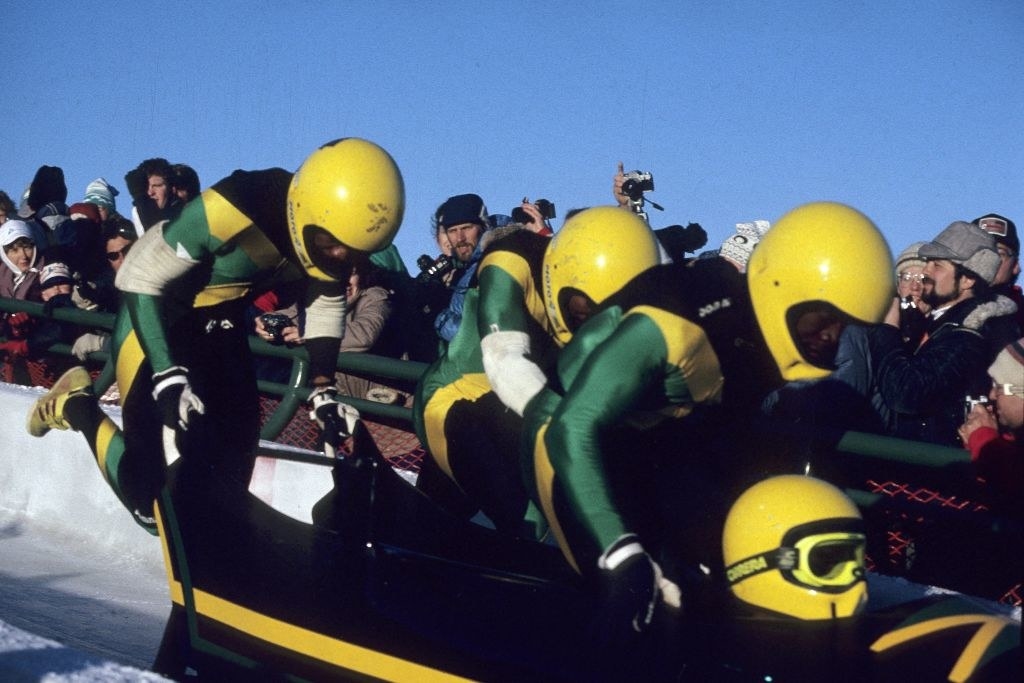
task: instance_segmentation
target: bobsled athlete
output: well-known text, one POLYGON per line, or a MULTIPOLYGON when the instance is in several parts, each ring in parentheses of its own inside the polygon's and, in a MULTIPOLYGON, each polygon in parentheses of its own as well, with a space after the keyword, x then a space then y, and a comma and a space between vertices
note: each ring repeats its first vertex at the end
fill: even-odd
POLYGON ((865 555, 865 529, 857 505, 833 484, 808 476, 791 474, 768 477, 748 488, 735 500, 726 517, 721 543, 727 591, 683 626, 684 638, 700 656, 687 663, 693 680, 818 680, 903 681, 911 670, 916 680, 998 681, 1016 679, 1020 672, 1020 625, 1006 613, 956 594, 941 594, 902 580, 874 577, 869 588, 865 555))
MULTIPOLYGON (((551 383, 525 406, 524 477, 571 566, 600 586, 605 611, 596 628, 611 633, 641 632, 649 625, 658 599, 661 570, 646 548, 664 545, 666 532, 717 544, 727 504, 717 507, 707 502, 718 488, 708 469, 740 467, 725 458, 702 456, 701 443, 714 434, 745 431, 743 416, 755 415, 763 397, 786 380, 819 378, 829 374, 840 332, 849 321, 878 322, 891 303, 891 252, 877 227, 862 213, 842 204, 822 202, 805 205, 790 212, 760 238, 742 271, 727 258, 709 258, 648 269, 607 300, 575 334, 558 358, 558 373, 565 393, 559 396, 551 383), (712 429, 687 427, 710 413, 731 418, 712 429), (661 497, 679 501, 669 514, 657 506, 661 497), (653 495, 674 486, 667 497, 653 495)), ((555 264, 572 268, 572 255, 553 251, 546 256, 543 288, 548 314, 556 328, 563 328, 572 314, 571 272, 560 273, 555 264)))
POLYGON ((177 219, 156 225, 134 244, 115 280, 125 299, 115 325, 113 350, 124 421, 123 432, 99 409, 88 373, 81 367, 71 369, 33 406, 28 422, 29 433, 40 437, 52 428, 82 431, 106 479, 139 523, 155 534, 153 504, 166 476, 164 429, 173 430, 176 444, 165 449, 168 463, 179 454, 245 489, 251 476, 259 430, 259 404, 254 367, 248 345, 245 307, 255 293, 290 282, 305 287, 306 345, 311 361, 312 404, 318 422, 339 414, 333 378, 345 319, 345 289, 351 270, 390 245, 400 225, 404 209, 404 184, 399 170, 391 155, 374 143, 355 137, 330 142, 313 152, 294 174, 282 169, 233 172, 188 204, 177 219))
POLYGON ((526 229, 500 228, 486 235, 487 246, 479 266, 477 282, 465 305, 463 322, 445 353, 425 372, 418 385, 414 411, 416 431, 429 454, 420 475, 419 488, 453 512, 466 516, 481 508, 499 530, 530 536, 538 530, 523 522, 530 502, 520 476, 519 447, 524 405, 544 387, 558 348, 570 339, 576 322, 559 320, 556 328, 545 312, 540 282, 545 252, 560 244, 562 253, 572 253, 578 265, 571 280, 574 314, 581 317, 636 275, 659 262, 656 235, 635 215, 614 207, 594 207, 572 216, 552 239, 526 229), (452 491, 449 479, 457 484, 460 491, 452 491))

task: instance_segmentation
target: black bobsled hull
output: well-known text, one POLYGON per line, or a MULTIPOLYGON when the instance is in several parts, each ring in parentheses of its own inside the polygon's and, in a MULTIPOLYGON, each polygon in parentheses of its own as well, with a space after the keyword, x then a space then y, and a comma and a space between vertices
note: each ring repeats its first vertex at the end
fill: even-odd
MULTIPOLYGON (((259 500, 243 487, 180 460, 172 468, 157 507, 174 609, 154 669, 176 678, 268 680, 482 680, 486 681, 715 680, 1003 680, 1020 669, 1020 628, 1018 623, 957 597, 903 601, 847 621, 801 622, 745 612, 714 589, 689 601, 682 613, 659 610, 651 633, 615 647, 597 641, 591 629, 598 611, 594 600, 553 546, 504 536, 442 512, 385 464, 366 433, 357 429, 355 455, 332 463, 333 489, 314 505, 311 524, 296 520, 259 500)), ((307 456, 311 463, 325 463, 322 457, 307 456)))

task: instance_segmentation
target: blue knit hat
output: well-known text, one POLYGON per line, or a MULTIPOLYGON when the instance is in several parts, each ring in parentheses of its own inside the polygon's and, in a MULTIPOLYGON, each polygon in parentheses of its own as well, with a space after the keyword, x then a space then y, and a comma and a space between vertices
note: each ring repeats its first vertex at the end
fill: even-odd
POLYGON ((87 186, 85 195, 84 202, 107 208, 109 211, 116 211, 115 197, 119 194, 118 190, 109 184, 105 179, 101 177, 93 181, 87 186))

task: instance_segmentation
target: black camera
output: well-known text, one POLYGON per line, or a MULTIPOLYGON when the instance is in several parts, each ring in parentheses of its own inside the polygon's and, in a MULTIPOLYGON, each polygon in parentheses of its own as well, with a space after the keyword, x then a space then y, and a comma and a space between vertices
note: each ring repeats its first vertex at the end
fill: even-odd
MULTIPOLYGON (((538 199, 534 204, 541 214, 544 220, 549 220, 556 217, 555 205, 547 199, 538 199)), ((511 217, 514 223, 525 224, 531 222, 531 217, 520 207, 514 207, 511 212, 511 217)))
POLYGON ((417 265, 420 269, 419 279, 424 280, 434 280, 441 281, 443 277, 454 269, 455 265, 452 258, 443 254, 434 259, 426 254, 422 254, 416 261, 417 265))
POLYGON ((624 174, 624 181, 622 185, 621 192, 635 202, 640 200, 645 192, 654 190, 653 176, 650 172, 632 171, 624 174))
POLYGON ((286 328, 294 325, 290 317, 286 315, 278 313, 266 313, 259 316, 266 332, 273 337, 270 343, 277 344, 284 344, 283 333, 286 328))

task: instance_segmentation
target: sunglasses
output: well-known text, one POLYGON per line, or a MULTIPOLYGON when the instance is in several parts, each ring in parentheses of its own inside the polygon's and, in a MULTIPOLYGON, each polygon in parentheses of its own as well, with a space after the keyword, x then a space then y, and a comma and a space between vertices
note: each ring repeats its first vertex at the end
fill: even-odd
POLYGON ((110 252, 106 252, 106 257, 109 262, 114 262, 125 256, 133 245, 129 244, 118 250, 110 252))

